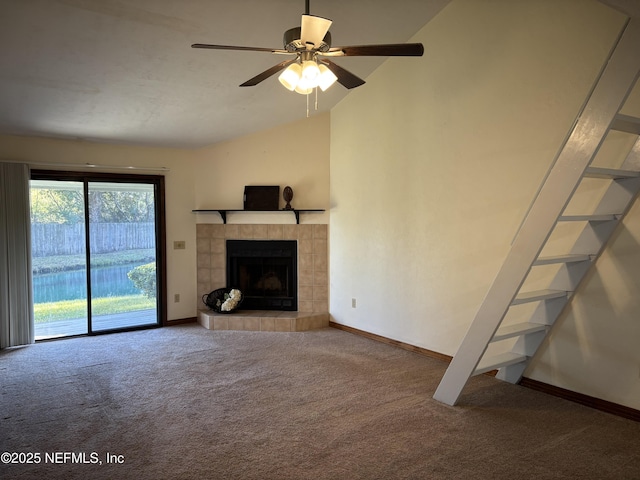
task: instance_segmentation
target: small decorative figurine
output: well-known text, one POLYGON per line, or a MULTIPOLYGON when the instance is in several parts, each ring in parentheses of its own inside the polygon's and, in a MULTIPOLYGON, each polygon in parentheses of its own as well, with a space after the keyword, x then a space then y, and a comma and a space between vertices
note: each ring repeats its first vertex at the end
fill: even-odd
POLYGON ((290 186, 286 186, 283 191, 283 197, 286 202, 286 207, 285 205, 284 210, 293 210, 293 209, 290 203, 293 197, 293 191, 291 187, 290 186))

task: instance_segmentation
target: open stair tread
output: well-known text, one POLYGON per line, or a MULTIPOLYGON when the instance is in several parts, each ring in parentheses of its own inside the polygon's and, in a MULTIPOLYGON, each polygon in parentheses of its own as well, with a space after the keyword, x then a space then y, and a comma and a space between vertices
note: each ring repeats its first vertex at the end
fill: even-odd
POLYGON ((587 254, 562 254, 564 255, 547 256, 543 257, 539 257, 533 264, 535 266, 555 264, 564 263, 569 263, 586 261, 590 261, 591 257, 587 254))
POLYGON ((543 324, 524 322, 505 326, 498 329, 491 342, 495 342, 527 334, 534 333, 546 330, 547 326, 543 324))
POLYGON ((614 119, 611 125, 611 129, 619 131, 633 134, 640 135, 640 118, 632 116, 621 114, 617 114, 614 119))
POLYGON ((559 222, 582 221, 610 221, 617 220, 620 216, 620 214, 600 214, 596 215, 564 215, 560 216, 558 220, 559 222))
POLYGON ((566 297, 569 293, 567 291, 559 290, 553 290, 548 289, 544 290, 541 290, 525 292, 520 293, 516 296, 511 305, 515 305, 532 302, 543 300, 566 297))
MULTIPOLYGON (((458 350, 433 395, 434 399, 455 406, 469 376, 502 369, 499 378, 512 383, 517 383, 531 357, 539 347, 546 332, 572 297, 573 291, 547 290, 522 292, 521 287, 526 280, 534 261, 550 261, 538 257, 559 222, 585 222, 582 232, 568 252, 590 252, 606 245, 619 221, 629 209, 627 198, 636 194, 640 173, 629 171, 590 166, 590 162, 597 154, 608 133, 614 130, 640 135, 640 115, 632 117, 620 113, 620 108, 634 88, 640 74, 640 57, 638 53, 638 40, 640 36, 640 22, 633 18, 625 28, 603 67, 599 76, 569 134, 566 138, 512 242, 512 247, 507 255, 458 350), (487 354, 488 341, 496 335, 500 338, 513 333, 521 327, 513 326, 509 329, 499 328, 511 305, 542 301, 531 314, 531 321, 542 320, 546 331, 518 337, 513 351, 496 355, 487 354), (607 188, 593 214, 573 215, 571 211, 562 209, 569 205, 582 180, 591 177, 609 179, 607 188)), ((553 285, 566 283, 568 290, 578 288, 582 280, 577 278, 590 265, 583 262, 574 265, 569 272, 560 271, 549 284, 553 285)), ((622 168, 635 168, 637 148, 635 143, 622 168)))
POLYGON ((599 167, 588 167, 585 171, 584 177, 595 178, 616 179, 631 178, 635 178, 640 176, 640 171, 615 169, 599 167))
POLYGON ((511 352, 507 352, 505 353, 499 354, 489 357, 483 358, 478 364, 472 375, 478 375, 503 367, 523 362, 527 360, 527 356, 511 352))

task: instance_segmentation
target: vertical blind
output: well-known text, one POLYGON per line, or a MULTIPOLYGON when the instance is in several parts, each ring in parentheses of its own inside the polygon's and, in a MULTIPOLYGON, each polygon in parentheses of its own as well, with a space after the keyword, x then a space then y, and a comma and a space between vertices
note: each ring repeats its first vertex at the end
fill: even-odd
POLYGON ((29 344, 34 342, 34 328, 31 277, 29 183, 30 173, 28 164, 21 164, 0 162, 0 348, 29 344))

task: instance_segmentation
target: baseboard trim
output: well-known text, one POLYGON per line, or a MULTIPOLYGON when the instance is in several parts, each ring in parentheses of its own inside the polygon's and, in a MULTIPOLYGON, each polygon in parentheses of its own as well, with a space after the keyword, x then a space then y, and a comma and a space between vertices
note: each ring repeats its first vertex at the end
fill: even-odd
MULTIPOLYGON (((632 408, 558 387, 525 377, 523 377, 519 383, 519 385, 554 396, 593 408, 611 414, 632 420, 640 422, 640 411, 632 408)), ((400 348, 432 358, 438 359, 450 363, 453 357, 375 334, 330 321, 329 325, 334 328, 365 337, 373 340, 400 348)), ((485 373, 485 375, 495 376, 497 370, 485 373)))
POLYGON ((523 377, 519 383, 519 385, 554 396, 577 403, 608 413, 632 420, 640 422, 640 411, 632 408, 576 392, 525 377, 523 377))
POLYGON ((415 353, 440 360, 450 363, 453 357, 416 346, 375 334, 344 325, 330 321, 328 326, 341 330, 358 335, 383 343, 394 346, 415 353))
POLYGON ((169 320, 166 322, 164 326, 173 326, 197 322, 197 318, 195 317, 188 317, 188 318, 169 320))

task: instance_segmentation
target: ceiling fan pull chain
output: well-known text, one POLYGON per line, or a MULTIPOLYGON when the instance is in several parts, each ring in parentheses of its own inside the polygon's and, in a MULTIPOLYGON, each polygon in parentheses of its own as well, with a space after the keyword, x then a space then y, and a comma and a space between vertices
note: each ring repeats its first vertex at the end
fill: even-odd
POLYGON ((308 94, 304 96, 306 96, 306 116, 308 119, 310 115, 309 110, 309 94, 308 94))
POLYGON ((318 108, 318 87, 316 87, 315 90, 315 109, 317 112, 318 108))

